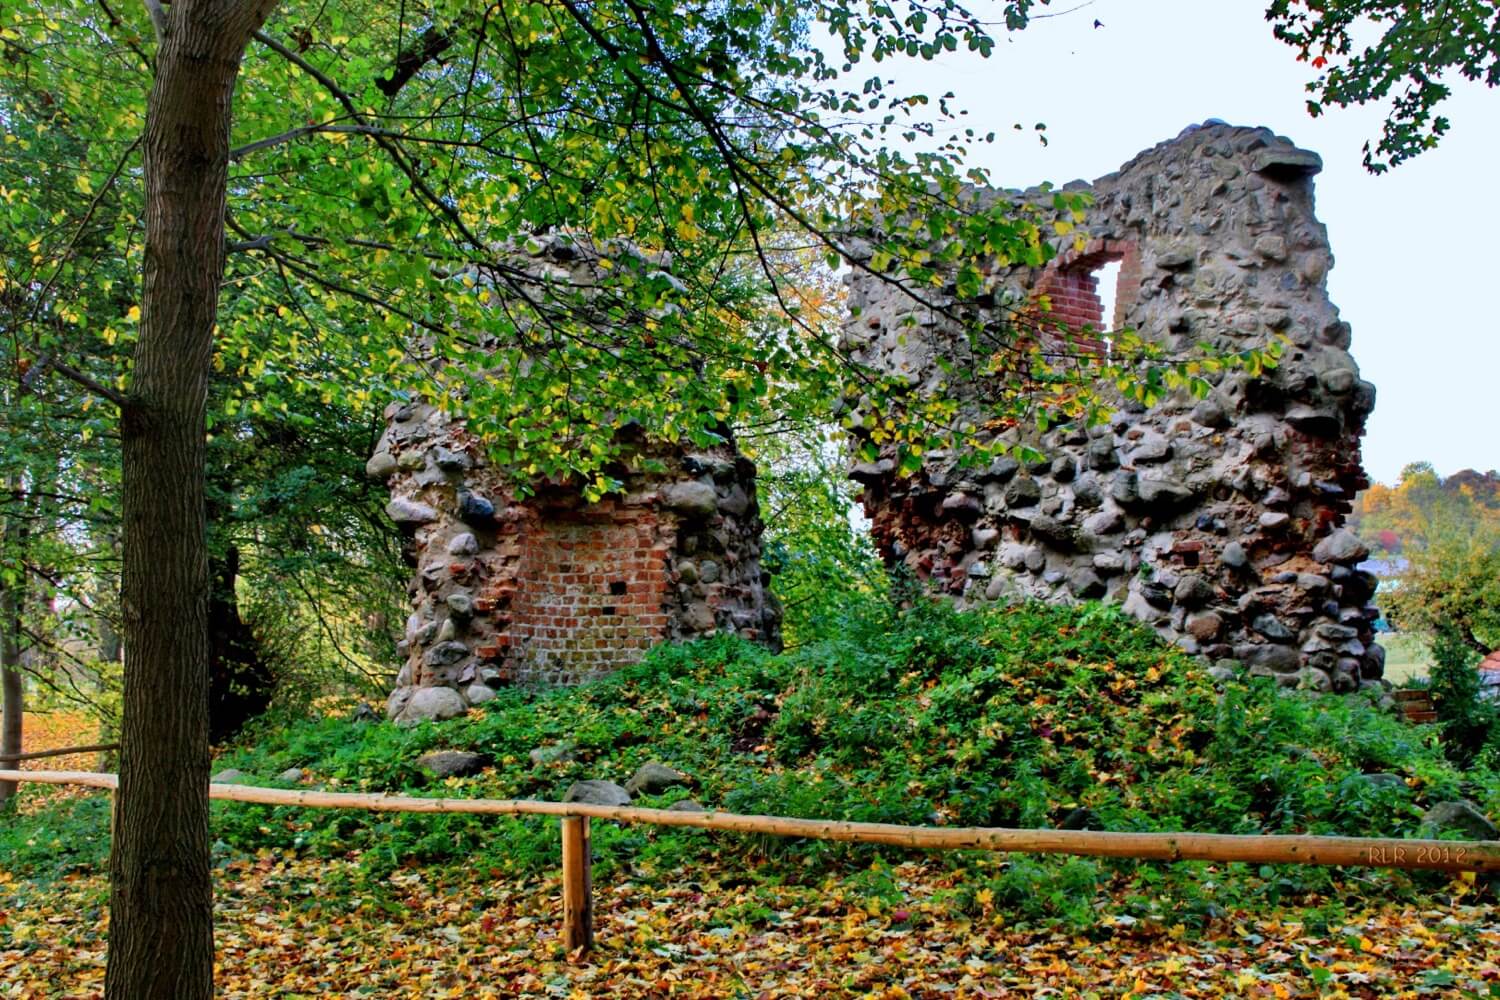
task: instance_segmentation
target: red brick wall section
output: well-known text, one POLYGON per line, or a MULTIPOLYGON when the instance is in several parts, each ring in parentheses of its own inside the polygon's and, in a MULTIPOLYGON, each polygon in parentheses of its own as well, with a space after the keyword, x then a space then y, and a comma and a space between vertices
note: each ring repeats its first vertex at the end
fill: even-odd
POLYGON ((511 611, 511 624, 505 636, 507 673, 511 680, 524 683, 575 683, 637 662, 648 648, 664 640, 670 620, 663 607, 668 584, 667 557, 675 532, 654 511, 620 509, 608 502, 562 520, 535 520, 522 529, 522 553, 511 611))
POLYGON ((1098 294, 1098 280, 1092 272, 1082 266, 1048 272, 1039 287, 1039 294, 1048 298, 1051 308, 1047 318, 1055 323, 1063 323, 1071 330, 1079 332, 1090 330, 1098 332, 1103 330, 1102 312, 1103 306, 1098 294))
MULTIPOLYGON (((1126 327, 1128 316, 1140 295, 1141 265, 1138 249, 1133 242, 1118 240, 1093 240, 1081 251, 1068 251, 1061 254, 1048 265, 1036 285, 1036 294, 1049 300, 1051 308, 1044 321, 1063 324, 1074 334, 1098 333, 1126 327), (1104 324, 1102 300, 1099 295, 1096 271, 1112 261, 1120 261, 1114 316, 1108 327, 1104 324)), ((1088 349, 1103 351, 1103 340, 1080 335, 1075 342, 1088 349)))

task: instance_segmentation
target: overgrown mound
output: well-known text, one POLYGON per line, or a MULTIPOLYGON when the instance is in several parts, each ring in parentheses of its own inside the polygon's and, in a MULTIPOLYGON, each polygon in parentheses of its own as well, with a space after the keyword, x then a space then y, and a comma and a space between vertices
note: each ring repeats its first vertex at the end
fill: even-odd
MULTIPOLYGON (((922 824, 1235 832, 1316 832, 1387 836, 1413 834, 1425 804, 1461 793, 1462 777, 1446 764, 1421 729, 1404 726, 1359 699, 1278 693, 1266 684, 1220 691, 1196 663, 1107 607, 1027 607, 959 613, 939 603, 908 609, 864 608, 830 638, 776 658, 757 646, 726 638, 658 649, 641 665, 575 689, 509 693, 464 720, 409 730, 333 719, 264 730, 252 745, 225 756, 222 765, 265 777, 301 767, 312 780, 350 789, 409 791, 432 787, 414 763, 429 748, 480 751, 494 767, 434 793, 558 799, 574 780, 598 777, 623 783, 643 762, 660 761, 692 775, 696 785, 638 801, 659 806, 689 795, 708 806, 740 812, 922 824), (566 748, 559 762, 532 763, 532 750, 566 748)), ((481 855, 507 867, 530 854, 508 836, 497 846, 492 821, 275 811, 233 805, 219 811, 220 837, 246 846, 272 839, 332 851, 356 846, 387 853, 389 861, 481 855)), ((634 829, 618 835, 675 853, 694 835, 634 829)))
MULTIPOLYGON (((1266 683, 1220 690, 1196 663, 1108 607, 1061 608, 1038 605, 970 613, 924 602, 906 611, 870 605, 849 616, 829 638, 777 657, 739 640, 719 639, 657 649, 643 664, 572 690, 511 691, 461 720, 411 729, 339 718, 269 724, 217 763, 270 785, 288 768, 302 769, 303 781, 341 790, 386 790, 422 794, 559 799, 573 781, 592 777, 624 783, 643 762, 660 761, 691 775, 694 784, 636 802, 662 806, 689 795, 706 806, 738 812, 923 824, 1236 832, 1306 832, 1385 836, 1413 835, 1427 804, 1465 794, 1493 813, 1500 804, 1497 783, 1486 770, 1462 776, 1444 761, 1428 728, 1406 726, 1361 699, 1279 692, 1266 683), (434 748, 478 751, 491 765, 475 777, 436 782, 416 766, 417 757, 434 748)), ((215 806, 215 834, 224 852, 272 847, 333 855, 355 850, 376 872, 411 863, 459 862, 503 870, 543 870, 556 866, 556 825, 535 820, 280 809, 221 803, 215 806)), ((600 863, 674 868, 727 841, 695 831, 595 824, 600 863)), ((843 847, 756 842, 764 851, 843 852, 843 847)))

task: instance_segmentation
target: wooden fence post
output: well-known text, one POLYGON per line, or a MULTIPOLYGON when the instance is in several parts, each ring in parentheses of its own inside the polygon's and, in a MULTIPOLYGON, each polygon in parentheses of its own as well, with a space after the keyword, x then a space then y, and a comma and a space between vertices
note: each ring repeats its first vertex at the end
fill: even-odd
POLYGON ((591 843, 588 817, 565 816, 561 819, 563 903, 563 941, 565 949, 570 953, 577 951, 585 954, 593 947, 593 916, 592 912, 591 843))

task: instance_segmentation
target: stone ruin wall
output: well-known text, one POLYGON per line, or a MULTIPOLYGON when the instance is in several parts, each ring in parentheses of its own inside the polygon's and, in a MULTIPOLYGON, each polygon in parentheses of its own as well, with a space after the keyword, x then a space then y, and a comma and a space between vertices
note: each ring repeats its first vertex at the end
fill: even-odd
MULTIPOLYGON (((1084 335, 1105 328, 1094 273, 1107 261, 1121 262, 1114 327, 1128 327, 1182 355, 1203 341, 1226 353, 1287 338, 1279 366, 1256 377, 1240 369, 1217 376, 1207 399, 1179 392, 1150 407, 1123 403, 1108 426, 1059 428, 1040 437, 1004 439, 1038 447, 1048 457, 1025 468, 1005 457, 982 469, 965 469, 947 456, 930 456, 917 476, 899 478, 891 454, 852 467, 879 547, 889 562, 906 564, 935 587, 970 604, 1029 596, 1055 601, 1109 599, 1187 650, 1208 658, 1221 678, 1242 670, 1293 685, 1345 691, 1379 682, 1385 653, 1373 640, 1375 577, 1356 568, 1367 552, 1341 525, 1366 481, 1359 443, 1376 395, 1348 352, 1351 332, 1327 297, 1324 277, 1333 264, 1325 229, 1313 213, 1313 179, 1322 161, 1266 130, 1207 123, 1137 156, 1118 171, 1087 186, 1095 199, 1084 226, 1093 239, 1081 252, 1069 248, 1043 269, 988 267, 994 291, 1014 302, 1050 298, 1053 315, 1084 335)), ((949 391, 975 402, 983 390, 973 373, 984 363, 955 325, 877 278, 862 273, 852 279, 845 345, 859 361, 904 377, 916 392, 949 391), (949 377, 939 359, 967 376, 949 377)), ((1021 194, 981 193, 979 199, 1050 198, 1039 189, 1021 194)))
MULTIPOLYGON (((404 553, 414 572, 408 588, 411 610, 398 651, 404 659, 386 710, 397 722, 451 717, 494 697, 497 687, 510 684, 575 683, 637 662, 648 648, 664 641, 733 633, 779 649, 781 612, 761 566, 761 534, 755 466, 729 442, 706 450, 651 442, 638 434, 623 439, 624 459, 604 470, 624 484, 621 491, 589 504, 575 484, 540 480, 522 497, 509 470, 493 466, 463 423, 426 402, 388 406, 385 429, 366 472, 390 487, 388 514, 405 535, 404 553)), ((586 272, 591 265, 574 248, 553 241, 535 255, 586 272)))
POLYGON ((492 467, 461 425, 429 405, 392 406, 386 431, 370 466, 372 475, 388 478, 393 498, 386 511, 408 536, 405 550, 415 572, 408 589, 412 609, 398 652, 406 658, 386 708, 392 719, 444 717, 492 698, 498 685, 579 682, 637 662, 649 647, 664 641, 727 633, 778 646, 781 616, 760 565, 761 522, 755 500, 755 465, 726 445, 710 452, 654 448, 652 457, 670 463, 664 476, 616 468, 626 486, 621 493, 591 504, 572 486, 542 483, 531 496, 519 498, 506 471, 492 467))

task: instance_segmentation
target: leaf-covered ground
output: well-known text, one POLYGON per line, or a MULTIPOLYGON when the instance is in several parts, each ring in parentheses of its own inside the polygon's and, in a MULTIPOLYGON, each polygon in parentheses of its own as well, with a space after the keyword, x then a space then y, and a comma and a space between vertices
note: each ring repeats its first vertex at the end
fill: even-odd
MULTIPOLYGON (((26 712, 23 718, 23 751, 29 753, 98 743, 99 729, 97 721, 84 711, 51 711, 38 713, 26 712)), ((96 770, 98 754, 84 753, 19 762, 19 770, 96 770)), ((20 800, 20 808, 27 812, 39 812, 53 802, 83 794, 82 790, 69 786, 29 786, 27 795, 20 800)))
MULTIPOLYGON (((559 887, 554 879, 515 881, 480 873, 398 871, 375 890, 341 891, 359 880, 350 861, 291 860, 269 853, 225 864, 218 879, 217 939, 219 996, 226 998, 497 997, 1030 997, 1487 997, 1500 995, 1500 917, 1490 908, 1462 903, 1430 907, 1374 906, 1326 923, 1324 908, 1290 907, 1273 917, 1227 912, 1199 931, 1106 915, 1087 935, 1014 927, 992 899, 964 909, 953 904, 959 873, 933 862, 914 861, 879 871, 879 889, 846 879, 803 887, 746 886, 735 861, 668 880, 610 880, 596 889, 598 949, 587 960, 570 962, 558 943, 559 887)), ((102 996, 106 887, 101 875, 71 876, 40 892, 0 872, 0 998, 84 1000, 102 996)))

